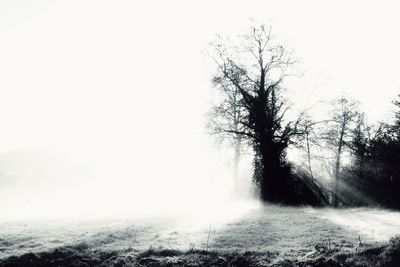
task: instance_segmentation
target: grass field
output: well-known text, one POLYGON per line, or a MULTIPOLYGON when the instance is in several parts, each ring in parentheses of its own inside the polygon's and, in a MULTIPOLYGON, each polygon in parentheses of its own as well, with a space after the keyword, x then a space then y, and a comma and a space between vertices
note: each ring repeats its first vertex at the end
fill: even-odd
MULTIPOLYGON (((224 254, 247 253, 268 256, 268 264, 285 260, 297 260, 307 259, 318 253, 326 251, 339 251, 343 253, 353 253, 360 250, 385 244, 393 237, 400 234, 400 213, 373 209, 345 209, 341 210, 271 206, 265 206, 255 203, 243 205, 239 203, 228 209, 206 214, 188 213, 180 213, 147 217, 92 220, 68 220, 4 221, 0 223, 0 261, 12 256, 18 256, 34 253, 60 251, 65 248, 96 255, 113 255, 113 257, 143 257, 143 253, 167 251, 165 255, 190 252, 220 253, 224 254)), ((150 263, 144 266, 154 266, 150 263)))

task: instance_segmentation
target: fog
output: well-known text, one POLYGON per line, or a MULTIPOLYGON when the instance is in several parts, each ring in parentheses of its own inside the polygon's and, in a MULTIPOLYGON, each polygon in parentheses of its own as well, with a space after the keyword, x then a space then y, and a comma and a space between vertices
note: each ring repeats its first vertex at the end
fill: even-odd
MULTIPOLYGON (((302 62, 300 68, 306 72, 296 83, 289 95, 294 107, 299 109, 344 93, 359 99, 372 121, 390 116, 390 102, 399 90, 400 39, 396 38, 399 21, 393 1, 378 7, 369 2, 357 1, 346 4, 346 11, 336 5, 310 1, 305 4, 286 2, 250 1, 244 6, 232 1, 205 1, 194 3, 182 1, 149 1, 145 3, 122 1, 1 1, 0 9, 0 218, 110 216, 135 216, 156 213, 197 210, 211 211, 232 202, 231 151, 224 145, 218 146, 213 138, 207 135, 205 127, 205 114, 213 101, 211 82, 212 67, 207 65, 204 52, 216 34, 240 34, 249 24, 249 18, 272 24, 277 36, 291 47, 302 62), (376 20, 375 13, 386 12, 376 20)), ((241 179, 247 181, 247 196, 251 195, 251 161, 245 158, 241 164, 241 179)))

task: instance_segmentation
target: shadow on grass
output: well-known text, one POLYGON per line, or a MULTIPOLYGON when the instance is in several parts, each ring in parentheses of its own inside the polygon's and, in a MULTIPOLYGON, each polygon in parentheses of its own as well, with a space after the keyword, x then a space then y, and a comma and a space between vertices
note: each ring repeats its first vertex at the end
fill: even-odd
POLYGON ((57 248, 51 251, 36 253, 29 253, 19 256, 12 256, 0 261, 0 267, 16 267, 18 266, 25 267, 70 266, 79 266, 83 267, 88 266, 101 266, 113 257, 117 257, 117 253, 111 252, 103 252, 90 250, 88 245, 84 243, 73 246, 68 246, 57 248))
POLYGON ((263 252, 233 252, 198 250, 194 249, 186 251, 171 249, 156 249, 152 248, 137 254, 110 252, 102 252, 90 249, 87 245, 83 244, 76 246, 58 248, 50 252, 34 253, 28 253, 18 257, 12 256, 0 262, 1 267, 11 266, 34 267, 77 266, 83 267, 94 266, 109 266, 168 267, 189 266, 196 267, 205 266, 226 267, 230 266, 235 267, 275 267, 279 266, 292 267, 296 266, 303 267, 324 267, 342 266, 346 267, 355 266, 379 267, 388 266, 400 266, 400 238, 394 238, 387 245, 376 247, 365 248, 359 252, 353 253, 342 252, 337 250, 325 251, 307 259, 284 259, 277 261, 275 253, 263 252))
POLYGON ((170 249, 157 249, 151 248, 136 255, 135 260, 137 266, 159 267, 172 266, 213 266, 226 267, 230 266, 235 267, 275 267, 279 266, 288 267, 329 267, 340 266, 347 267, 360 266, 371 267, 400 266, 400 237, 389 240, 389 244, 381 246, 372 246, 364 245, 359 247, 356 252, 350 252, 342 247, 329 247, 324 250, 319 250, 305 258, 288 259, 277 257, 277 253, 266 251, 262 252, 250 251, 242 252, 214 250, 199 250, 193 249, 185 251, 170 249))
POLYGON ((333 223, 327 219, 321 218, 318 210, 313 209, 313 212, 307 212, 308 208, 284 207, 267 207, 262 210, 252 213, 247 216, 243 216, 240 220, 231 223, 222 228, 217 231, 213 231, 210 238, 210 248, 218 250, 245 251, 254 251, 261 252, 268 251, 272 253, 281 255, 285 258, 297 258, 302 257, 316 250, 316 246, 322 245, 330 243, 334 246, 340 247, 348 252, 354 251, 359 242, 359 233, 341 226, 333 223))

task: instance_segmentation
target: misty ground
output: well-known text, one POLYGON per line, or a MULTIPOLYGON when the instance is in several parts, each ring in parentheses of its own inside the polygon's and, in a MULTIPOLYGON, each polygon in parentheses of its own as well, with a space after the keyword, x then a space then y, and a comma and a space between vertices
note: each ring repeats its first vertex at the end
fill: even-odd
POLYGON ((341 266, 329 263, 330 258, 325 256, 355 255, 369 249, 373 255, 371 259, 363 260, 372 262, 385 250, 379 246, 389 244, 389 239, 400 234, 400 213, 375 209, 350 209, 336 210, 328 208, 317 209, 306 207, 302 208, 271 206, 262 206, 256 203, 240 208, 236 214, 222 210, 209 216, 198 216, 193 213, 179 213, 127 219, 77 220, 68 219, 60 220, 36 220, 4 221, 0 222, 0 266, 141 266, 262 266, 270 266, 274 264, 281 266, 302 266, 301 262, 308 263, 312 266, 341 266), (325 260, 323 265, 316 265, 321 257, 325 260))

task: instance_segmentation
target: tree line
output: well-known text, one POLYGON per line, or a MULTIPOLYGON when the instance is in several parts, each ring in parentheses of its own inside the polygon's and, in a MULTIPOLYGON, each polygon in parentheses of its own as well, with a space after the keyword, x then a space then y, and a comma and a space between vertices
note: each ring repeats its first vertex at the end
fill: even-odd
POLYGON ((398 108, 394 121, 381 122, 376 125, 368 124, 365 114, 360 110, 358 102, 349 98, 341 97, 331 101, 329 117, 316 122, 305 110, 289 117, 290 104, 285 97, 286 80, 293 72, 296 62, 291 51, 274 40, 271 29, 262 25, 252 28, 247 34, 241 35, 239 44, 219 39, 210 46, 210 57, 215 67, 212 83, 218 94, 218 100, 209 113, 208 128, 212 134, 230 141, 235 151, 234 162, 236 167, 242 146, 250 148, 253 153, 253 179, 259 189, 262 200, 287 204, 303 204, 340 206, 359 205, 379 205, 400 209, 400 197, 397 193, 400 188, 400 98, 393 103, 398 108), (287 152, 293 147, 299 149, 304 155, 302 163, 288 161, 287 152), (316 162, 320 162, 320 168, 315 168, 316 162), (315 152, 324 150, 326 155, 315 152))

